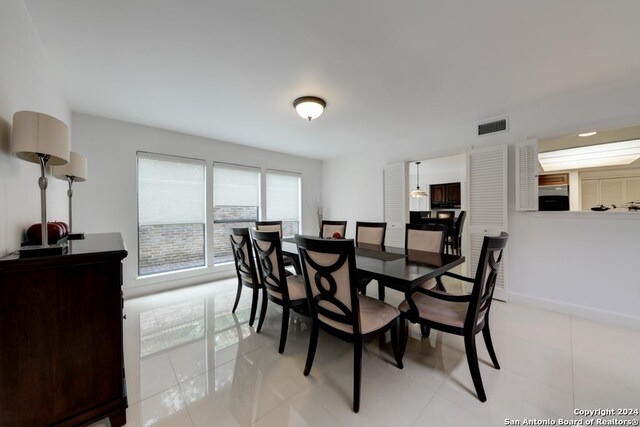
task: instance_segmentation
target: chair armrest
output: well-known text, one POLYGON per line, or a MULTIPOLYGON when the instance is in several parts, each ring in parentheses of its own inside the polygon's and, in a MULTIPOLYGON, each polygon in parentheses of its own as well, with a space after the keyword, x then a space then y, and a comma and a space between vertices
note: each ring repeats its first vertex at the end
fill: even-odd
POLYGON ((417 288, 416 291, 428 296, 438 299, 454 302, 467 302, 471 301, 471 295, 455 295, 443 292, 436 290, 430 290, 422 288, 417 288))
POLYGON ((447 276, 460 280, 472 283, 476 280, 475 279, 464 276, 449 272, 446 272, 441 275, 446 276, 447 276))

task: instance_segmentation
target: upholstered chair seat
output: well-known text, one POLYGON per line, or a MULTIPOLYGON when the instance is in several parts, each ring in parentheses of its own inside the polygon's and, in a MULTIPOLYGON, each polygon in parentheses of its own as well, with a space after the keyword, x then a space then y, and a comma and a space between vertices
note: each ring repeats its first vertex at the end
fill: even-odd
MULTIPOLYGON (((366 334, 383 328, 399 316, 400 311, 394 307, 380 300, 363 295, 358 295, 359 304, 360 324, 361 333, 366 334)), ((334 321, 326 317, 319 314, 317 319, 328 325, 353 335, 353 326, 343 323, 334 321)))
MULTIPOLYGON (((428 321, 459 328, 463 327, 469 304, 468 302, 454 302, 435 298, 431 296, 419 293, 415 293, 412 297, 418 311, 419 317, 428 321)), ((409 303, 405 299, 398 308, 401 312, 406 314, 410 309, 409 303)), ((485 311, 480 311, 478 318, 478 324, 484 319, 485 311)), ((447 293, 434 290, 432 292, 444 295, 447 293)))
MULTIPOLYGON (((289 298, 291 301, 302 300, 306 299, 306 295, 304 281, 304 277, 301 275, 287 275, 287 285, 289 294, 289 298)), ((271 295, 281 300, 283 299, 282 293, 281 293, 267 287, 267 292, 271 295)), ((287 272, 285 270, 285 275, 287 272)))

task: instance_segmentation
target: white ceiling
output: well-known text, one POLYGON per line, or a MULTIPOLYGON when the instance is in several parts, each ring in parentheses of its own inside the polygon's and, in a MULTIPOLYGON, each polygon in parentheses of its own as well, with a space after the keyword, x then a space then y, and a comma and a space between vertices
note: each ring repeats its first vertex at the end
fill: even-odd
POLYGON ((322 0, 188 0, 25 0, 72 110, 184 132, 191 134, 320 159, 337 157, 383 144, 418 143, 428 131, 501 115, 518 106, 594 86, 636 78, 640 72, 640 2, 636 0, 479 0, 322 0), (321 96, 328 102, 324 115, 309 124, 297 116, 292 105, 294 98, 305 95, 321 96))

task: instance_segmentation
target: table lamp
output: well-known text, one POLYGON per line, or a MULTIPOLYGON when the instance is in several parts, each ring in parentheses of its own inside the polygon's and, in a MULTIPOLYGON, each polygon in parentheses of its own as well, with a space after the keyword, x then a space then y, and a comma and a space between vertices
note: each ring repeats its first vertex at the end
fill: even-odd
POLYGON ((47 165, 65 165, 69 160, 69 134, 67 125, 61 121, 49 115, 31 111, 19 111, 14 114, 13 118, 12 145, 11 150, 14 156, 27 161, 40 164, 41 175, 38 181, 40 190, 41 208, 41 246, 24 246, 20 252, 22 256, 29 256, 46 255, 62 253, 64 248, 59 245, 48 245, 48 239, 46 205, 46 192, 47 184, 46 169, 47 165))
POLYGON ((84 182, 87 178, 87 160, 84 156, 72 151, 70 154, 70 161, 66 165, 53 167, 52 172, 53 176, 59 179, 66 180, 68 183, 68 189, 67 193, 68 197, 69 221, 69 232, 68 239, 71 240, 84 239, 84 233, 73 233, 72 206, 73 189, 72 188, 74 182, 84 182))

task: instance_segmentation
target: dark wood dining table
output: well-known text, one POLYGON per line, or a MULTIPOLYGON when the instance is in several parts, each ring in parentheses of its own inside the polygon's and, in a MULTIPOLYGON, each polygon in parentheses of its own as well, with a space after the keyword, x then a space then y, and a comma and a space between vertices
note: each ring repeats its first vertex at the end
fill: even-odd
MULTIPOLYGON (((439 276, 464 262, 466 257, 461 256, 422 251, 386 246, 360 244, 355 247, 356 263, 357 272, 363 277, 374 279, 385 286, 407 294, 427 280, 439 276)), ((283 254, 292 258, 296 267, 296 271, 300 273, 298 249, 294 238, 286 238, 281 241, 283 254)))

